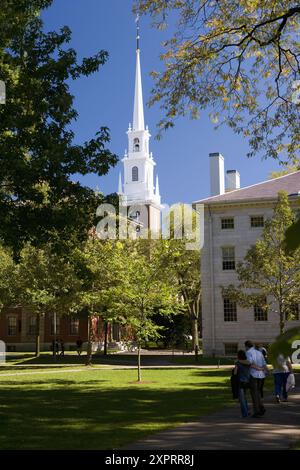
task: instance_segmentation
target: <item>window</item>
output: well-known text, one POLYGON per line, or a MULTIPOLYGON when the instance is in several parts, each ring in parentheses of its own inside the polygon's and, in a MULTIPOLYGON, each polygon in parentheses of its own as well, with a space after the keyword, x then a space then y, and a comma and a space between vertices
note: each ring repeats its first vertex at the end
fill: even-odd
MULTIPOLYGON (((56 317, 56 334, 59 335, 60 333, 60 319, 57 315, 56 317)), ((51 318, 51 324, 50 333, 53 337, 54 333, 54 315, 52 315, 51 318)))
POLYGON ((224 320, 225 322, 230 321, 237 321, 237 309, 236 302, 233 301, 228 298, 224 298, 224 320))
POLYGON ((134 141, 134 152, 139 152, 140 150, 140 143, 138 138, 135 138, 134 141))
POLYGON ((79 319, 72 318, 70 321, 70 335, 78 335, 79 333, 79 319))
POLYGON ((17 334, 17 317, 11 316, 9 316, 8 319, 8 336, 16 336, 17 334))
POLYGON ((238 350, 238 344, 236 343, 224 343, 224 352, 226 356, 233 356, 237 354, 238 350))
POLYGON ((257 321, 268 321, 268 313, 267 308, 260 305, 254 305, 254 320, 257 321))
POLYGON ((134 166, 132 169, 132 181, 138 181, 138 167, 134 166))
POLYGON ((284 318, 288 321, 298 321, 299 319, 299 305, 297 304, 295 304, 291 306, 290 311, 286 313, 286 318, 284 318))
POLYGON ((264 217, 262 216, 251 216, 250 219, 251 223, 251 227, 254 228, 260 227, 264 227, 264 217))
POLYGON ((224 229, 234 229, 234 218, 232 217, 228 218, 222 218, 221 221, 221 228, 224 229))
POLYGON ((233 247, 223 247, 222 250, 223 266, 223 270, 235 270, 235 248, 233 247))
POLYGON ((36 334, 36 317, 34 316, 30 316, 28 320, 28 335, 32 336, 36 334))

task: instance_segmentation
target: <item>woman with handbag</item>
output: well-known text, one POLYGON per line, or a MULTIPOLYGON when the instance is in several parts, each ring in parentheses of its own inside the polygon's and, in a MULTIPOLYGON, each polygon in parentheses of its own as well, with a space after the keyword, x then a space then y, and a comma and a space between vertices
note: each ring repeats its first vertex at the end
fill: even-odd
POLYGON ((273 365, 273 373, 274 381, 275 395, 277 403, 284 402, 288 401, 288 391, 287 382, 289 374, 293 372, 291 361, 289 357, 284 357, 284 354, 279 354, 276 359, 273 365))

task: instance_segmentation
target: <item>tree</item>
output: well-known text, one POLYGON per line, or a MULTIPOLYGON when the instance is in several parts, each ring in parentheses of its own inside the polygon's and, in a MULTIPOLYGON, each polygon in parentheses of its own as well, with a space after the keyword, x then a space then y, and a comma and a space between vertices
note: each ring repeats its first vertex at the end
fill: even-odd
POLYGON ((10 250, 1 245, 0 246, 0 312, 5 307, 7 307, 14 303, 15 297, 15 282, 16 268, 10 250))
POLYGON ((20 261, 17 270, 17 296, 20 303, 27 308, 31 313, 36 315, 36 356, 40 355, 40 325, 41 317, 48 313, 52 315, 54 311, 58 314, 70 314, 76 303, 77 293, 80 288, 80 283, 75 274, 72 264, 51 251, 51 247, 37 248, 28 243, 22 250, 20 254, 20 261))
POLYGON ((75 308, 76 311, 84 313, 87 318, 88 326, 88 341, 86 365, 91 365, 92 361, 92 345, 94 338, 93 320, 96 316, 100 316, 104 319, 105 324, 116 319, 116 313, 110 307, 112 301, 111 298, 112 289, 122 281, 120 274, 121 270, 121 261, 123 245, 120 242, 111 240, 99 240, 93 236, 82 247, 75 249, 73 253, 73 262, 76 273, 81 282, 81 287, 78 293, 78 302, 75 308))
POLYGON ((49 241, 60 246, 71 238, 81 241, 87 238, 88 230, 94 225, 96 208, 104 197, 95 195, 93 191, 77 182, 72 181, 73 175, 93 173, 104 176, 117 161, 117 157, 107 148, 110 138, 108 128, 99 126, 96 136, 82 144, 74 142, 75 135, 71 128, 72 122, 79 116, 74 108, 74 98, 70 91, 70 82, 83 76, 87 77, 98 70, 108 60, 108 53, 102 50, 78 63, 75 50, 66 46, 71 41, 71 31, 66 25, 58 32, 52 31, 48 33, 43 32, 43 23, 38 15, 39 9, 51 5, 52 1, 44 1, 6 0, 7 10, 1 9, 0 24, 8 23, 0 33, 0 79, 6 83, 7 95, 6 104, 0 107, 0 202, 1 220, 0 235, 8 246, 12 247, 17 255, 26 241, 41 247, 49 241))
POLYGON ((243 262, 238 263, 237 271, 239 283, 237 287, 231 285, 223 289, 224 294, 243 306, 258 305, 265 309, 270 309, 272 313, 277 313, 279 317, 279 327, 280 333, 284 332, 286 320, 291 318, 296 304, 300 302, 300 249, 291 254, 286 253, 285 238, 286 229, 292 225, 295 217, 289 202, 287 193, 283 191, 278 193, 278 201, 275 207, 273 218, 266 221, 262 236, 248 252, 243 262))
POLYGON ((150 13, 155 27, 166 28, 168 16, 173 23, 175 17, 177 21, 175 35, 164 43, 165 50, 161 57, 165 69, 160 73, 154 71, 155 86, 150 103, 160 102, 165 115, 159 125, 160 130, 173 127, 175 118, 188 112, 193 117, 198 117, 199 110, 210 109, 213 122, 226 122, 233 130, 249 139, 251 149, 249 156, 262 151, 265 157, 279 158, 283 161, 298 160, 300 128, 300 81, 300 57, 298 36, 299 30, 300 6, 295 1, 265 0, 221 0, 212 2, 207 0, 136 0, 136 10, 143 14, 150 13))
POLYGON ((300 170, 300 166, 294 165, 286 165, 288 166, 284 166, 284 169, 277 171, 275 171, 271 172, 270 177, 270 179, 276 179, 276 178, 290 174, 300 170))
POLYGON ((150 242, 138 239, 127 243, 123 252, 122 281, 112 291, 112 298, 111 309, 118 313, 119 319, 123 324, 132 329, 135 338, 137 342, 137 352, 138 382, 142 381, 141 368, 141 344, 146 341, 159 338, 161 327, 155 323, 154 319, 157 314, 164 315, 169 315, 178 309, 178 290, 174 282, 164 258, 160 256, 160 250, 156 248, 158 242, 150 242))
POLYGON ((186 249, 186 239, 174 239, 160 241, 162 252, 167 259, 176 281, 183 304, 181 308, 185 310, 188 314, 191 326, 192 338, 192 344, 196 357, 198 356, 199 348, 199 338, 202 334, 201 327, 201 288, 200 265, 200 251, 186 249))

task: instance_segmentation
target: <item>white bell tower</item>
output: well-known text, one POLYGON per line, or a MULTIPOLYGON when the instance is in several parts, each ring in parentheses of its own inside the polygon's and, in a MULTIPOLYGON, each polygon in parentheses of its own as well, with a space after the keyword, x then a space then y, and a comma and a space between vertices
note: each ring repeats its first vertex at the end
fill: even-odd
POLYGON ((128 213, 129 217, 141 222, 141 226, 147 227, 153 232, 159 232, 161 227, 161 200, 159 190, 158 176, 156 179, 156 184, 154 188, 154 168, 156 164, 153 159, 152 152, 149 151, 149 140, 151 136, 147 125, 145 129, 141 72, 140 58, 139 31, 139 21, 137 17, 137 37, 136 60, 135 92, 134 97, 134 106, 132 127, 130 123, 127 133, 128 137, 128 148, 122 160, 124 167, 124 190, 121 175, 119 177, 119 187, 118 192, 122 199, 122 203, 129 208, 134 206, 133 212, 128 208, 128 213), (136 210, 136 206, 141 206, 141 210, 136 210))

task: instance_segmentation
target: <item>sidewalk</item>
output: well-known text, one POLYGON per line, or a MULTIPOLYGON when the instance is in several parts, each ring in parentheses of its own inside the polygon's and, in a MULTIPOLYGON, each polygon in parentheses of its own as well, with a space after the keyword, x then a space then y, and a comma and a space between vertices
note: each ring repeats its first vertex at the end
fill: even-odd
POLYGON ((250 417, 246 419, 240 418, 238 403, 235 408, 231 407, 206 417, 202 417, 199 422, 195 422, 183 425, 179 427, 161 432, 125 447, 131 450, 219 450, 223 449, 236 450, 241 449, 264 450, 290 449, 296 441, 300 441, 300 389, 299 385, 289 398, 289 402, 279 404, 275 403, 273 397, 268 397, 265 401, 266 413, 264 417, 255 419, 250 417))

